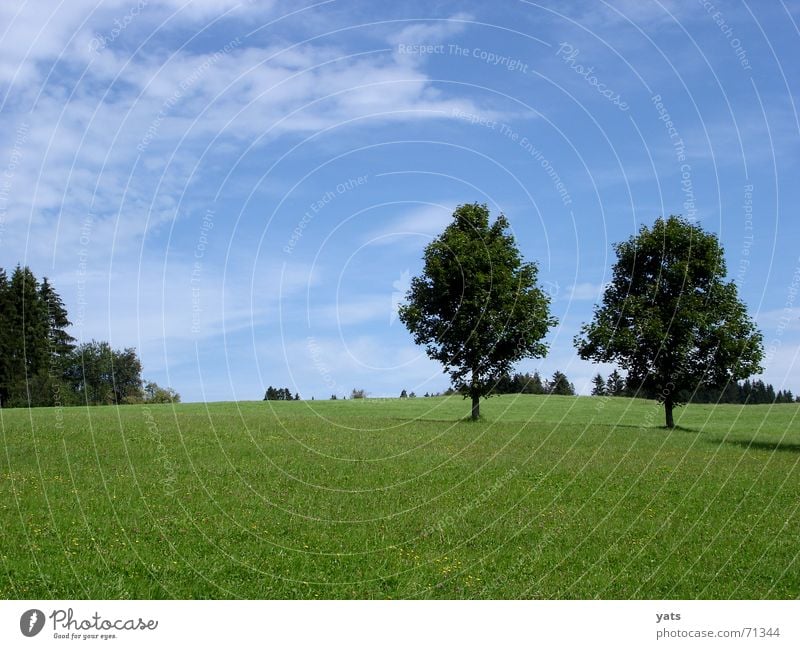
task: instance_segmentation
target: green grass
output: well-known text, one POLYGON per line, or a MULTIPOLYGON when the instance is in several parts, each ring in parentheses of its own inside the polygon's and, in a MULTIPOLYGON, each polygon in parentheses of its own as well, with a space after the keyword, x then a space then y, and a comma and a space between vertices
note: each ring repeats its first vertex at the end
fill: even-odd
POLYGON ((623 399, 509 396, 484 401, 482 422, 463 422, 469 405, 458 397, 408 400, 219 403, 145 407, 0 410, 0 598, 796 598, 800 596, 800 424, 799 406, 688 406, 677 411, 679 429, 663 430, 663 411, 652 402, 623 399))

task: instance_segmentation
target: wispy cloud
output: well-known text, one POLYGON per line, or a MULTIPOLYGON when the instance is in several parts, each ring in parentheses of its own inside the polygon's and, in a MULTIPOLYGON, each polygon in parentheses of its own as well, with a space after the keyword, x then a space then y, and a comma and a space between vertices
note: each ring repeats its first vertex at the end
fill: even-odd
POLYGON ((364 296, 360 298, 327 305, 316 306, 309 315, 312 325, 333 328, 355 325, 370 322, 379 322, 382 326, 389 321, 393 303, 389 292, 385 295, 364 296))
POLYGON ((587 300, 600 301, 607 284, 603 283, 595 283, 586 282, 573 285, 564 297, 564 299, 578 301, 587 300))
POLYGON ((465 12, 459 12, 447 18, 437 18, 413 23, 390 35, 387 40, 394 45, 434 45, 442 43, 446 38, 463 32, 468 26, 469 22, 473 20, 473 16, 465 12))
POLYGON ((690 6, 677 0, 605 0, 601 2, 588 1, 574 5, 570 12, 582 25, 593 28, 597 28, 629 21, 641 26, 665 25, 683 19, 692 14, 690 6))
POLYGON ((784 332, 795 332, 800 331, 800 307, 789 307, 787 308, 775 309, 761 312, 755 317, 764 334, 766 337, 779 331, 782 336, 784 332))
POLYGON ((396 245, 403 239, 408 239, 415 246, 419 247, 420 239, 428 240, 438 235, 452 219, 452 215, 458 201, 453 200, 430 204, 417 205, 410 209, 406 206, 398 205, 398 211, 403 213, 382 227, 371 232, 364 239, 364 244, 383 246, 396 245))
MULTIPOLYGON (((133 30, 108 46, 92 50, 88 43, 117 13, 129 10, 128 3, 105 3, 100 11, 85 3, 62 5, 4 4, 1 11, 14 20, 7 33, 5 66, 23 66, 25 78, 7 88, 12 99, 3 111, 8 124, 26 122, 27 133, 8 196, 4 240, 10 249, 25 250, 25 261, 54 263, 52 253, 75 237, 88 213, 93 215, 95 239, 112 242, 116 250, 135 249, 149 233, 203 209, 211 194, 202 181, 210 163, 209 146, 221 152, 225 142, 265 145, 284 135, 304 136, 335 128, 341 142, 350 124, 379 128, 387 122, 448 118, 457 110, 479 112, 479 107, 469 100, 444 94, 415 62, 379 52, 352 53, 327 44, 262 43, 244 36, 230 40, 225 47, 170 50, 157 31, 166 11, 176 10, 178 3, 152 1, 135 16, 141 38, 154 37, 153 47, 134 54, 133 30), (20 107, 21 98, 34 99, 23 88, 41 88, 32 111, 20 107), (48 68, 68 54, 70 68, 48 77, 48 68)), ((193 21, 209 21, 224 8, 205 2, 183 9, 193 21)), ((13 127, 0 136, 0 156, 8 159, 14 146, 13 127)), ((460 28, 458 23, 437 23, 433 26, 411 25, 407 30, 436 29, 444 33, 460 28)))

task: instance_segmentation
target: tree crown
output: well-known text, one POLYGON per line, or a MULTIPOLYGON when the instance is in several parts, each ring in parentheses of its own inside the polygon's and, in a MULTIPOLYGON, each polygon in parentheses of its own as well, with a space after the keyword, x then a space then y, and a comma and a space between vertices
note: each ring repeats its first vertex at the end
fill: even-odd
POLYGON ((513 363, 523 358, 543 356, 547 349, 542 339, 556 320, 549 315, 549 298, 537 285, 537 267, 532 263, 524 262, 513 237, 508 231, 509 223, 502 214, 491 224, 488 207, 477 204, 460 205, 454 212, 452 222, 424 250, 424 273, 412 279, 406 302, 399 310, 400 319, 412 333, 417 344, 424 345, 430 357, 442 363, 456 386, 473 395, 487 393, 493 380, 509 372, 513 363))
POLYGON ((724 252, 716 236, 678 216, 657 219, 652 227, 643 226, 638 234, 615 246, 617 257, 610 282, 590 324, 584 325, 575 341, 581 358, 604 362, 615 362, 628 372, 628 383, 652 396, 675 398, 679 391, 707 385, 720 385, 761 371, 762 339, 739 297, 735 283, 726 280, 724 252))

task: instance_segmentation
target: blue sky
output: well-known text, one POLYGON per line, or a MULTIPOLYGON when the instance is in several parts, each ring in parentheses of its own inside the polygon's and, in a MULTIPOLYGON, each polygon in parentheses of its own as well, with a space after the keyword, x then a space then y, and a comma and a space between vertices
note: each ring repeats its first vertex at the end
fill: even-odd
POLYGON ((661 215, 684 214, 718 234, 727 252, 728 270, 764 334, 767 351, 765 377, 777 387, 800 391, 800 225, 798 206, 800 4, 783 0, 766 3, 688 1, 504 2, 313 3, 153 0, 3 3, 0 10, 0 267, 24 263, 52 279, 68 306, 76 338, 138 348, 147 378, 175 387, 186 400, 259 399, 267 385, 285 386, 316 399, 362 387, 375 396, 443 390, 449 383, 438 365, 426 358, 396 317, 396 307, 421 263, 422 248, 444 227, 456 204, 477 201, 508 217, 525 258, 537 261, 559 325, 549 333, 549 357, 520 363, 520 370, 565 371, 582 393, 598 367, 577 359, 571 339, 590 315, 613 262, 612 245, 661 215))

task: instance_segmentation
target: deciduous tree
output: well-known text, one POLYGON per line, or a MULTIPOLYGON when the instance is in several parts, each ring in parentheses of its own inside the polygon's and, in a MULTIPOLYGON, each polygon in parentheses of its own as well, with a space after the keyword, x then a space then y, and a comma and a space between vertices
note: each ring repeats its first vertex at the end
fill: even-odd
POLYGON ((509 223, 502 214, 491 224, 489 210, 485 205, 467 204, 458 207, 445 231, 425 248, 423 274, 412 279, 405 303, 399 310, 399 317, 413 335, 417 344, 424 345, 429 356, 442 364, 457 389, 472 400, 471 414, 473 421, 479 417, 480 397, 488 394, 500 377, 510 372, 513 364, 524 358, 544 356, 547 348, 542 340, 555 321, 549 311, 549 297, 537 284, 537 267, 532 263, 524 262, 513 237, 508 231, 509 223))
POLYGON ((674 427, 673 408, 681 403, 681 392, 709 386, 723 386, 761 371, 760 362, 763 356, 762 338, 738 296, 736 285, 728 280, 723 249, 715 235, 680 217, 672 216, 667 219, 658 218, 650 229, 643 225, 638 234, 615 246, 617 257, 611 282, 605 290, 602 303, 595 311, 593 321, 583 327, 575 342, 581 357, 601 362, 614 362, 627 371, 629 384, 664 403, 666 427, 674 427))

